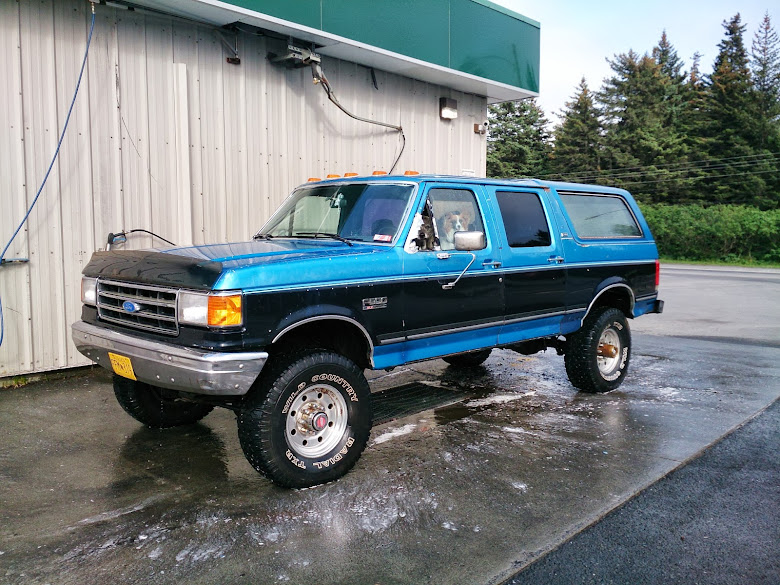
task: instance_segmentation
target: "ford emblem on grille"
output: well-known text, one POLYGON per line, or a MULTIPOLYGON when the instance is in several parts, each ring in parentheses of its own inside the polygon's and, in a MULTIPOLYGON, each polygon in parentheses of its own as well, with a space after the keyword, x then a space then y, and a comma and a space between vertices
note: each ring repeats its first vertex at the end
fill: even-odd
POLYGON ((141 311, 142 308, 140 304, 127 300, 122 304, 122 308, 129 313, 135 313, 141 311))

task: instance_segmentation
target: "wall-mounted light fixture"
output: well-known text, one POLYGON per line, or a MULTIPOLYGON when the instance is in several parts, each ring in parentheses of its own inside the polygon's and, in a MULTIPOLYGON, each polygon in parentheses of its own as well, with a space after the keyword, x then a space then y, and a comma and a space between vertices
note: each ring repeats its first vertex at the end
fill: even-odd
POLYGON ((446 120, 456 119, 458 114, 457 109, 457 101, 451 98, 441 97, 439 102, 440 106, 440 118, 446 120))

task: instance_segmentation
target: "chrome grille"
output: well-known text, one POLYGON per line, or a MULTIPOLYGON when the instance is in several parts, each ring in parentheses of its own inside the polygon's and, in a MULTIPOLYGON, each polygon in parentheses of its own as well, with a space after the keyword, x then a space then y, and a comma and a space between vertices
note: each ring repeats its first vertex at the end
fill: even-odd
POLYGON ((173 336, 178 335, 178 325, 176 311, 177 289, 98 279, 97 287, 97 304, 99 317, 106 321, 117 323, 133 328, 173 336), (134 303, 140 308, 132 312, 124 309, 123 304, 127 301, 134 303))

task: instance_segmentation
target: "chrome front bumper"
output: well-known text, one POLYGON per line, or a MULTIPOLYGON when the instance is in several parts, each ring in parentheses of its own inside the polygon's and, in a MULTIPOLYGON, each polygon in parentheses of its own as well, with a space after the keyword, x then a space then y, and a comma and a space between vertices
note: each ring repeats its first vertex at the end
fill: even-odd
POLYGON ((268 357, 267 352, 214 352, 147 340, 83 322, 78 321, 72 325, 72 337, 78 351, 99 365, 113 371, 108 353, 111 352, 130 359, 135 378, 139 381, 166 388, 199 394, 214 395, 243 395, 249 390, 265 364, 268 357))

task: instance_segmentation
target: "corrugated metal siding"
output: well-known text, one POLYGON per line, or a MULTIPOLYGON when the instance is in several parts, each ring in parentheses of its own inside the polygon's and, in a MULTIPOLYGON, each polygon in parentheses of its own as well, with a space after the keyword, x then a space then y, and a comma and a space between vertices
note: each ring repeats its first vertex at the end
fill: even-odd
MULTIPOLYGON (((400 147, 398 133, 350 119, 329 102, 321 88, 312 84, 309 68, 289 70, 268 63, 267 52, 284 50, 284 43, 246 31, 237 36, 241 65, 226 64, 227 52, 211 27, 99 6, 87 69, 60 155, 29 222, 8 251, 7 257, 30 257, 30 264, 7 265, 0 269, 0 286, 5 318, 5 340, 0 350, 0 377, 87 364, 71 343, 69 326, 80 315, 80 273, 94 250, 104 247, 107 232, 136 228, 150 229, 179 244, 248 239, 292 189, 310 176, 389 169, 400 147)), ((89 5, 80 1, 0 1, 0 152, 0 245, 4 246, 34 197, 53 154, 73 94, 89 27, 89 5)), ((397 168, 459 175, 464 169, 485 173, 485 140, 473 132, 473 124, 484 121, 487 100, 376 70, 377 91, 368 69, 357 64, 324 58, 323 68, 343 106, 358 115, 404 126, 407 146, 397 168), (438 118, 438 100, 442 95, 458 99, 459 119, 445 123, 438 118)), ((147 236, 131 236, 127 247, 140 248, 160 244, 147 236)))

